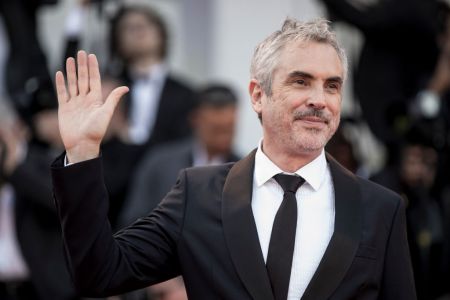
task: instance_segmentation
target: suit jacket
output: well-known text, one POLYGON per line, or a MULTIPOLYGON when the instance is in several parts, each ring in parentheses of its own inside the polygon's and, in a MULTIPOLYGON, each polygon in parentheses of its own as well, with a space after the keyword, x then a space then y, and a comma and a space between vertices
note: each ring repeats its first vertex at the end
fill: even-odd
MULTIPOLYGON (((156 117, 153 129, 146 144, 147 148, 158 144, 183 138, 189 136, 191 133, 191 128, 188 119, 189 112, 194 108, 195 104, 194 92, 187 86, 173 77, 169 75, 165 78, 158 104, 156 117)), ((132 85, 132 81, 128 75, 124 74, 122 76, 126 84, 130 86, 132 85)), ((127 101, 126 103, 130 106, 133 106, 133 101, 127 101)), ((127 97, 131 97, 131 93, 125 96, 127 97)))
MULTIPOLYGON (((112 295, 139 288, 183 274, 189 299, 274 300, 260 246, 251 207, 254 156, 253 152, 239 162, 218 166, 187 169, 181 172, 176 185, 153 212, 117 234, 113 238, 107 219, 107 194, 103 187, 101 160, 95 159, 63 168, 61 156, 52 166, 55 198, 60 215, 68 260, 76 286, 86 295, 112 295)), ((324 299, 340 300, 357 299, 411 300, 416 299, 405 229, 404 206, 399 196, 373 183, 354 176, 328 156, 335 192, 335 230, 327 249, 301 300, 324 299)))
POLYGON ((51 180, 48 170, 48 166, 55 154, 50 150, 29 144, 27 159, 18 166, 8 179, 14 188, 16 197, 15 215, 17 235, 22 252, 30 271, 30 279, 37 292, 39 299, 56 299, 61 300, 76 299, 76 294, 68 270, 64 263, 64 258, 61 250, 62 246, 61 230, 53 200, 51 180))
MULTIPOLYGON (((153 210, 170 190, 175 183, 178 175, 181 170, 192 166, 193 160, 195 139, 188 139, 169 143, 151 149, 143 158, 140 162, 131 184, 128 196, 123 206, 123 209, 119 218, 119 225, 125 226, 136 220, 137 218, 145 216, 153 210)), ((225 158, 225 162, 234 162, 240 159, 235 153, 231 153, 225 158)))

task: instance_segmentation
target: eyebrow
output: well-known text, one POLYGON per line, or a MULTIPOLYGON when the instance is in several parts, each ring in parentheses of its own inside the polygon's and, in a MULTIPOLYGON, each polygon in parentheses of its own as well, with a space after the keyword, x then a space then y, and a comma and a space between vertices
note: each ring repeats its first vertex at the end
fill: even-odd
MULTIPOLYGON (((288 74, 288 78, 303 77, 309 79, 314 79, 315 77, 311 74, 306 72, 300 71, 294 71, 288 74)), ((336 82, 340 84, 344 83, 343 82, 343 79, 339 76, 334 76, 326 79, 326 81, 336 82)))
POLYGON ((302 77, 310 79, 313 79, 314 77, 313 75, 306 72, 300 71, 294 71, 288 74, 288 78, 302 77))

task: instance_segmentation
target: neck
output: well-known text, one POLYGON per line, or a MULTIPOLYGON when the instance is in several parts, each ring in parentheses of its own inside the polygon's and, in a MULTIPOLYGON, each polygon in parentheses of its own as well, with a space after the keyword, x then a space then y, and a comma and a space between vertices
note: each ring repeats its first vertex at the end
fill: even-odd
POLYGON ((321 153, 323 149, 316 150, 312 151, 298 151, 290 153, 286 152, 284 149, 280 149, 279 145, 275 143, 270 143, 263 139, 262 149, 266 156, 276 165, 285 172, 292 173, 303 167, 318 157, 321 153))
POLYGON ((144 57, 140 57, 136 58, 130 62, 130 69, 133 73, 141 75, 147 74, 149 70, 150 69, 154 66, 161 63, 161 59, 157 58, 153 56, 142 56, 144 57))
POLYGON ((211 161, 214 157, 218 156, 222 156, 225 157, 228 155, 229 151, 222 151, 216 148, 208 147, 209 146, 202 144, 204 143, 199 143, 199 146, 204 152, 207 156, 208 161, 211 161))

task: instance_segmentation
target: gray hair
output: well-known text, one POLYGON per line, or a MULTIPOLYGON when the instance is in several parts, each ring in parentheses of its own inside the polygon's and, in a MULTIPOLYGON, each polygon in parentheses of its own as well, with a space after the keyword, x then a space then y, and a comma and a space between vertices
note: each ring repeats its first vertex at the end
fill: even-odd
POLYGON ((258 80, 265 93, 270 96, 272 92, 272 75, 278 63, 278 59, 281 51, 289 42, 296 41, 312 41, 327 44, 333 47, 336 51, 344 69, 344 79, 346 79, 348 67, 346 54, 337 41, 335 33, 330 30, 329 21, 322 18, 306 22, 302 22, 291 18, 287 18, 284 23, 281 29, 276 31, 264 40, 256 47, 251 63, 250 71, 252 78, 258 80))

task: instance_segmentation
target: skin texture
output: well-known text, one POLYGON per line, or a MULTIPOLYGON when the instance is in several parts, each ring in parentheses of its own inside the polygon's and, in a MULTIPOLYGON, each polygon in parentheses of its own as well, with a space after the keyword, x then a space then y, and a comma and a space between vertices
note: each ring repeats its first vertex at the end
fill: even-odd
POLYGON ((56 86, 59 106, 58 113, 59 125, 61 137, 66 151, 69 162, 74 163, 94 158, 98 156, 101 141, 103 138, 116 106, 123 95, 128 92, 128 88, 123 86, 116 88, 105 98, 102 97, 101 79, 97 59, 93 54, 88 55, 83 51, 79 51, 77 57, 77 68, 74 58, 68 58, 66 63, 67 81, 67 88, 63 73, 59 70, 56 74, 56 86))
POLYGON ((263 138, 263 150, 268 157, 283 170, 289 172, 294 172, 314 159, 318 156, 339 125, 342 96, 343 74, 343 66, 335 50, 330 45, 314 42, 305 42, 295 41, 287 45, 280 53, 278 64, 273 73, 272 84, 272 96, 267 96, 256 79, 251 80, 249 88, 253 109, 262 116, 263 138))

